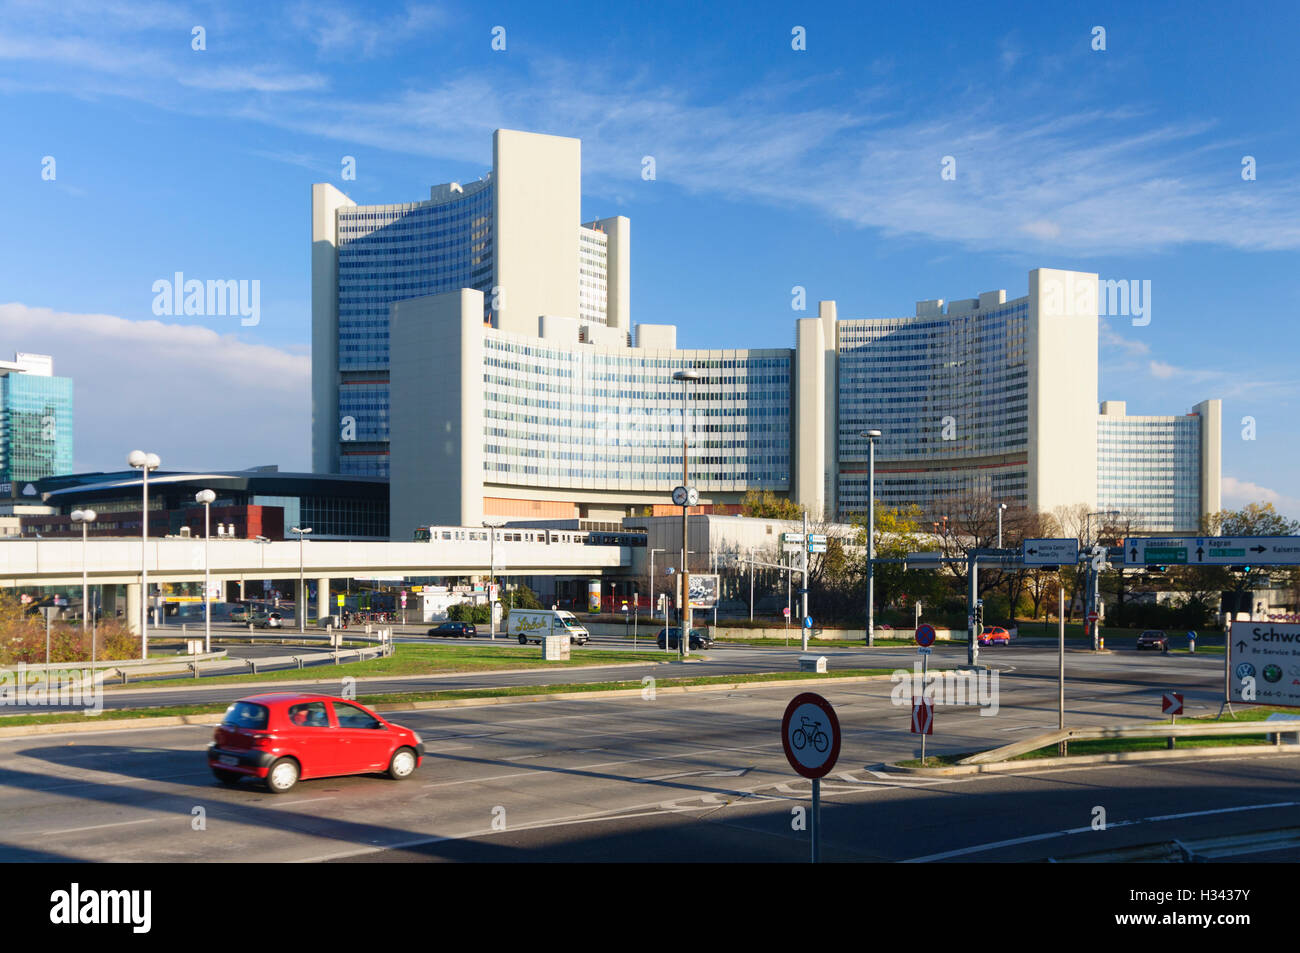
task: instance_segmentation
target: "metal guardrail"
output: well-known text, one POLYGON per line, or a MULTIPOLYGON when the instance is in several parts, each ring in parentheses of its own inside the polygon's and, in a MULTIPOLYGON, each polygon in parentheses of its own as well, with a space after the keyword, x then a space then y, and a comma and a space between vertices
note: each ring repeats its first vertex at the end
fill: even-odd
POLYGON ((1215 722, 1200 722, 1177 724, 1154 724, 1120 727, 1091 727, 1057 730, 961 759, 958 764, 981 764, 1002 761, 1062 742, 1119 738, 1169 738, 1247 735, 1255 734, 1276 735, 1289 734, 1300 734, 1300 715, 1293 721, 1215 722))
POLYGON ((1300 846, 1300 828, 1293 827, 1269 831, 1230 835, 1192 840, 1175 840, 1062 857, 1047 857, 1048 863, 1202 863, 1233 856, 1281 850, 1300 846))

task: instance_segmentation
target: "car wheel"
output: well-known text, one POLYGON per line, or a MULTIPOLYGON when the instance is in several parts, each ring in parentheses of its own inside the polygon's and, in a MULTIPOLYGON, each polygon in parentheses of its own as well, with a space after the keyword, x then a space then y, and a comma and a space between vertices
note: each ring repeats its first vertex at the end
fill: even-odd
POLYGON ((228 785, 233 785, 239 782, 243 776, 237 772, 228 771, 223 769, 213 768, 213 773, 216 779, 223 784, 228 785))
POLYGON ((413 773, 417 765, 417 755, 409 746, 398 749, 394 754, 387 772, 389 777, 395 780, 405 779, 413 773))
POLYGON ((520 645, 526 645, 527 641, 526 636, 520 635, 518 639, 520 645))
POLYGON ((266 781, 269 792, 276 794, 285 793, 294 787, 300 777, 300 768, 297 762, 290 758, 281 758, 272 764, 267 774, 266 781))

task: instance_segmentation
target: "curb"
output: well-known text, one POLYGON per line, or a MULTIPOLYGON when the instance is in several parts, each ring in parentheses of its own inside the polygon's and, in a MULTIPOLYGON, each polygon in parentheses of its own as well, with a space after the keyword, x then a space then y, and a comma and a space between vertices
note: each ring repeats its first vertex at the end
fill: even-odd
MULTIPOLYGON (((112 719, 90 721, 0 727, 0 739, 52 734, 75 733, 200 724, 212 724, 219 712, 204 714, 112 719)), ((590 698, 640 697, 644 689, 634 688, 615 690, 554 692, 541 694, 379 703, 368 707, 378 712, 416 711, 590 698)), ((893 678, 887 675, 830 677, 823 679, 791 679, 709 684, 705 685, 656 687, 656 694, 684 694, 696 692, 726 691, 744 688, 772 687, 809 682, 860 683, 893 678)))
MULTIPOLYGON (((116 693, 129 692, 141 694, 152 694, 173 692, 191 687, 206 688, 249 688, 278 687, 300 685, 320 685, 338 683, 339 676, 332 678, 273 681, 209 683, 205 686, 202 679, 194 680, 186 679, 185 684, 155 688, 134 688, 130 686, 113 688, 106 686, 104 691, 116 693)), ((426 679, 453 678, 476 674, 505 675, 525 674, 544 670, 537 668, 450 672, 411 675, 371 676, 356 679, 357 686, 362 686, 369 681, 410 681, 426 679)), ((673 664, 668 662, 620 662, 569 667, 562 671, 582 671, 594 669, 629 667, 648 665, 673 664)))
MULTIPOLYGON (((645 689, 633 688, 585 692, 577 691, 524 695, 386 703, 370 706, 377 711, 401 711, 467 707, 560 700, 603 699, 625 697, 640 697, 645 689)), ((655 687, 655 694, 683 694, 716 691, 729 691, 738 689, 783 686, 793 683, 801 684, 812 679, 787 679, 781 680, 722 683, 713 683, 705 685, 655 687)), ((859 683, 882 679, 890 679, 891 675, 833 677, 815 680, 819 683, 830 682, 843 683, 859 683)))
POLYGON ((1189 747, 1151 751, 1115 752, 1104 754, 1014 760, 972 765, 955 765, 936 768, 904 767, 891 763, 883 764, 883 770, 887 772, 925 777, 960 776, 979 774, 1031 773, 1041 769, 1114 763, 1179 760, 1194 758, 1215 759, 1289 755, 1294 756, 1300 752, 1294 745, 1286 746, 1262 745, 1245 748, 1239 746, 1189 747))

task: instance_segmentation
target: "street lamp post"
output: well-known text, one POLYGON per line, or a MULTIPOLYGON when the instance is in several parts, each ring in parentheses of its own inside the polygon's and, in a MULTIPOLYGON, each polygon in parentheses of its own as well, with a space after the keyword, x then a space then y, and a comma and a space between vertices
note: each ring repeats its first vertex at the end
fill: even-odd
POLYGON ((874 448, 875 440, 883 435, 881 430, 873 429, 860 431, 860 435, 868 440, 869 473, 868 499, 868 547, 866 569, 866 645, 871 648, 874 644, 874 448))
POLYGON ((205 628, 205 652, 211 653, 211 619, 209 538, 210 540, 210 506, 216 497, 215 492, 209 489, 205 489, 196 493, 195 498, 197 502, 203 505, 205 517, 204 550, 204 567, 205 571, 204 584, 205 628))
POLYGON ((135 450, 130 452, 127 459, 130 466, 142 470, 142 539, 141 562, 141 620, 142 660, 148 660, 148 630, 149 598, 147 568, 148 510, 148 472, 160 468, 160 457, 156 454, 135 450))
MULTIPOLYGON (((652 621, 653 619, 656 606, 655 599, 655 582, 654 569, 655 553, 666 552, 666 549, 658 548, 651 548, 649 556, 649 573, 650 595, 650 614, 652 621)), ((667 628, 667 620, 665 620, 665 625, 667 628)))
POLYGON ((299 617, 300 633, 305 633, 305 627, 306 609, 308 600, 306 596, 304 566, 304 537, 312 532, 312 528, 292 527, 291 532, 299 535, 300 549, 300 568, 298 594, 298 604, 295 609, 299 617))
POLYGON ((482 525, 489 529, 490 543, 490 557, 489 578, 487 590, 490 626, 490 639, 495 640, 496 631, 495 620, 495 607, 493 597, 493 588, 495 577, 495 545, 496 529, 500 527, 503 523, 483 521, 482 525))
MULTIPOLYGON (((71 521, 81 524, 83 537, 82 558, 83 591, 82 607, 83 637, 87 629, 88 593, 87 550, 88 525, 96 520, 98 514, 93 510, 86 510, 76 509, 71 514, 71 521)), ((93 666, 95 653, 95 642, 92 628, 91 662, 93 666)))
POLYGON ((1003 544, 1003 513, 1007 508, 1007 503, 999 503, 997 514, 997 548, 1001 549, 1003 544))
POLYGON ((682 625, 679 643, 680 654, 683 658, 689 656, 689 640, 691 613, 689 583, 690 576, 687 562, 688 548, 688 515, 690 503, 689 490, 687 411, 687 383, 699 381, 702 375, 692 369, 673 373, 673 379, 682 382, 683 478, 682 489, 686 492, 681 500, 682 510, 681 582, 682 590, 681 621, 682 625))

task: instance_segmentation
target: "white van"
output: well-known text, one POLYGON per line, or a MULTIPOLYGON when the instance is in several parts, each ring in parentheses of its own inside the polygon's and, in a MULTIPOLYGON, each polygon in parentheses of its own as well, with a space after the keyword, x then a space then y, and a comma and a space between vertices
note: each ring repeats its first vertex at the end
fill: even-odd
POLYGON ((590 640, 590 635, 572 613, 562 610, 511 609, 509 614, 507 624, 507 632, 509 636, 517 637, 521 645, 529 643, 541 644, 543 638, 552 635, 568 635, 573 643, 584 645, 590 640))

